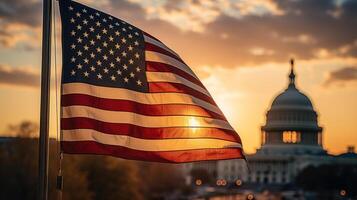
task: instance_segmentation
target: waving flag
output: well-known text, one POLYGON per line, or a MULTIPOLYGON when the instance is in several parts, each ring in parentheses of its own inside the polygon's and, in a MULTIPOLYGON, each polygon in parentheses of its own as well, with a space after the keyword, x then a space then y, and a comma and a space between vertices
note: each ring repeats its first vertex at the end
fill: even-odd
POLYGON ((62 27, 62 49, 63 53, 62 94, 61 98, 62 110, 61 123, 62 137, 61 146, 65 153, 109 155, 129 159, 174 163, 207 160, 242 158, 242 145, 238 135, 227 121, 208 92, 194 73, 177 54, 160 41, 147 33, 117 18, 73 1, 63 0, 60 4, 62 27))

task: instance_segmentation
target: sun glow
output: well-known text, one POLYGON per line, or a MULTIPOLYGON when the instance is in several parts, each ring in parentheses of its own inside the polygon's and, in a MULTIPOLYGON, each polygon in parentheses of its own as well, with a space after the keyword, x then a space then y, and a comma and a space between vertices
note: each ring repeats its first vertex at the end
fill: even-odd
POLYGON ((192 128, 197 128, 200 124, 198 120, 193 117, 192 116, 189 120, 189 126, 192 128))

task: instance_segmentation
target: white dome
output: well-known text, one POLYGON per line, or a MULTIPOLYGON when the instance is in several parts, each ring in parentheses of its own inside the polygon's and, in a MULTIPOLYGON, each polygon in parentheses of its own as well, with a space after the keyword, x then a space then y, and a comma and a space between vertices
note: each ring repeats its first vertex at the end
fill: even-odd
POLYGON ((289 87, 282 93, 277 96, 273 101, 271 109, 276 109, 293 108, 300 109, 298 108, 313 110, 313 107, 311 102, 309 98, 304 94, 299 91, 295 86, 296 85, 289 85, 289 87))

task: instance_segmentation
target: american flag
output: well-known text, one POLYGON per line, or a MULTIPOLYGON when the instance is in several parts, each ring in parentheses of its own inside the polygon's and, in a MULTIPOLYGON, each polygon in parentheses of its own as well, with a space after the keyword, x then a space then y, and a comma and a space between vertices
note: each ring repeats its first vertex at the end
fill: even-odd
POLYGON ((124 21, 76 2, 66 0, 60 2, 60 7, 62 26, 62 47, 63 67, 62 71, 61 120, 61 126, 62 138, 61 145, 63 153, 109 155, 128 159, 175 163, 208 160, 243 158, 241 141, 238 135, 227 121, 209 93, 194 73, 177 54, 156 38, 124 21))

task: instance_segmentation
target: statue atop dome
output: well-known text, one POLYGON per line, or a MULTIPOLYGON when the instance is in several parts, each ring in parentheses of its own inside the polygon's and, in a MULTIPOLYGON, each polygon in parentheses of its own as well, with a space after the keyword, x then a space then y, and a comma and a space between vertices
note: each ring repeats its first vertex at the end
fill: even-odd
POLYGON ((294 58, 290 59, 291 69, 289 76, 289 81, 290 79, 289 83, 289 87, 295 87, 295 80, 294 65, 294 59, 292 59, 294 58))

